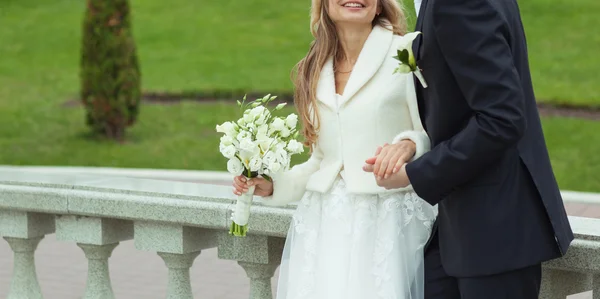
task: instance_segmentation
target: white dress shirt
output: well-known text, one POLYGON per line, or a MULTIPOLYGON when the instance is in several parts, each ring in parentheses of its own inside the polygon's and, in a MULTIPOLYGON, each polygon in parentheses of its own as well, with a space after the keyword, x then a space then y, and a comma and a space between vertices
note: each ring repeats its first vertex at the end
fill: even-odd
POLYGON ((420 7, 421 7, 422 0, 414 0, 415 9, 417 17, 419 16, 420 7))

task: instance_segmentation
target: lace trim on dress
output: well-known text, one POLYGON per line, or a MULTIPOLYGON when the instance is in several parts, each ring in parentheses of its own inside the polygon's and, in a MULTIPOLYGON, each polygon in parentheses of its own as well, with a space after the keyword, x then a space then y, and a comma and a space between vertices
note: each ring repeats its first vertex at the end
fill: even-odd
POLYGON ((405 297, 398 297, 394 288, 394 283, 390 283, 390 255, 393 251, 395 240, 404 232, 406 227, 414 222, 418 222, 430 233, 436 216, 432 214, 432 207, 413 192, 387 194, 383 195, 352 195, 347 193, 343 180, 338 179, 334 184, 330 193, 324 194, 309 192, 303 197, 293 218, 293 229, 297 238, 301 238, 304 242, 304 263, 300 276, 303 283, 295 294, 291 294, 296 299, 314 299, 310 296, 314 293, 316 283, 314 278, 318 260, 317 251, 320 224, 324 218, 329 218, 341 223, 347 223, 339 233, 344 234, 358 234, 376 224, 377 228, 372 259, 374 265, 372 270, 378 297, 382 299, 396 299, 405 297), (349 205, 354 207, 354 215, 365 214, 370 217, 361 217, 359 221, 350 218, 350 213, 344 213, 344 209, 349 205), (390 230, 380 229, 385 226, 395 226, 396 237, 384 233, 390 230))

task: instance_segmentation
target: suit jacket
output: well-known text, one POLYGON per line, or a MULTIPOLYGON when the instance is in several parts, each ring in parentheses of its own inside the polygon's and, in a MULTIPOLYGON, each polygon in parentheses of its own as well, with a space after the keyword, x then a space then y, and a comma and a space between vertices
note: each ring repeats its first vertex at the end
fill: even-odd
POLYGON ((439 204, 439 215, 436 223, 442 264, 449 275, 463 277, 495 274, 536 264, 563 255, 571 243, 573 236, 553 172, 545 143, 529 71, 526 40, 517 2, 512 0, 423 0, 416 30, 423 33, 413 45, 418 64, 429 86, 425 89, 417 82, 418 103, 424 126, 431 140, 432 149, 417 160, 408 164, 406 169, 415 192, 431 204, 439 204))
MULTIPOLYGON (((402 36, 395 35, 387 28, 375 26, 370 34, 363 47, 341 98, 337 102, 333 66, 333 57, 329 59, 322 70, 317 88, 318 111, 320 118, 320 128, 316 145, 309 160, 274 178, 274 194, 263 202, 268 205, 282 205, 300 200, 305 191, 327 192, 340 174, 351 193, 374 194, 403 191, 398 189, 389 191, 378 186, 372 173, 363 172, 362 168, 366 159, 373 156, 378 146, 403 139, 413 140, 417 146, 417 158, 429 149, 429 139, 424 131, 419 116, 413 79, 411 74, 392 74, 399 63, 393 58, 399 45, 405 43, 402 36)), ((409 187, 403 190, 413 190, 409 187)))

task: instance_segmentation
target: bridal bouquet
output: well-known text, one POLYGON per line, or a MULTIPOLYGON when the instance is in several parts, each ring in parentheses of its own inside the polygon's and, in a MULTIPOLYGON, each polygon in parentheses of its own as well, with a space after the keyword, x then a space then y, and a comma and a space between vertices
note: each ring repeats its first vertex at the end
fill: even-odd
MULTIPOLYGON (((299 134, 297 128, 298 116, 292 113, 285 118, 274 116, 273 112, 281 110, 286 103, 279 104, 271 111, 266 106, 277 97, 269 95, 246 104, 246 97, 237 103, 243 113, 241 118, 235 122, 230 121, 216 126, 217 132, 225 134, 220 138, 220 152, 227 160, 227 171, 234 175, 243 175, 248 178, 253 178, 259 175, 270 181, 273 176, 289 169, 291 157, 292 155, 302 153, 304 149, 302 144, 296 140, 299 134)), ((247 192, 238 197, 232 216, 232 224, 230 228, 230 234, 237 236, 245 236, 248 229, 248 220, 255 187, 251 186, 247 192)))

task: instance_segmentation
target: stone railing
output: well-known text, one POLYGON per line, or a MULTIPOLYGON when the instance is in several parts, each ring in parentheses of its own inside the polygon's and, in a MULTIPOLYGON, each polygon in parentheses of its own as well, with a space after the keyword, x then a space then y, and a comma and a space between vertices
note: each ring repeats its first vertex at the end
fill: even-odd
MULTIPOLYGON (((43 298, 37 278, 34 253, 40 241, 48 234, 56 234, 57 240, 76 243, 83 251, 88 261, 88 275, 84 298, 114 299, 108 268, 108 261, 113 250, 123 241, 133 239, 137 249, 155 252, 163 259, 168 270, 168 288, 166 297, 170 299, 184 299, 193 298, 189 270, 194 260, 203 249, 218 247, 218 258, 234 260, 245 270, 250 282, 249 298, 258 299, 272 298, 271 280, 280 261, 282 250, 294 207, 276 208, 262 206, 258 199, 253 207, 251 217, 251 230, 247 238, 234 238, 227 234, 231 209, 234 200, 229 187, 203 184, 83 175, 47 175, 16 171, 0 171, 0 234, 9 244, 14 253, 14 269, 8 299, 34 299, 43 298)), ((545 264, 542 298, 562 299, 573 293, 595 290, 594 298, 600 298, 600 264, 596 259, 600 254, 600 220, 572 217, 571 222, 577 234, 573 246, 565 258, 545 264)))

